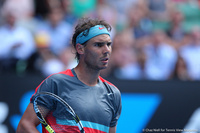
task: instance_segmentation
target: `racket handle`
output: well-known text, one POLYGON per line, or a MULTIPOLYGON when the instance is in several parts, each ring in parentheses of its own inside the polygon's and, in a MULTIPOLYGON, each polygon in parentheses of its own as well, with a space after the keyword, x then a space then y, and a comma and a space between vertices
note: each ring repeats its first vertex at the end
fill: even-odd
POLYGON ((81 133, 85 133, 84 128, 83 130, 82 128, 81 133))
POLYGON ((53 129, 48 125, 45 127, 48 132, 51 133, 55 133, 53 129))

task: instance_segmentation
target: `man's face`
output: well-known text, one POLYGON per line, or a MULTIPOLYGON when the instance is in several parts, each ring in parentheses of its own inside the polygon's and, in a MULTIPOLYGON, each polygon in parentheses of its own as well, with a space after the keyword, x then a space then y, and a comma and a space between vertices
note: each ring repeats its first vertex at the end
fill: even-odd
POLYGON ((86 65, 91 68, 97 70, 105 69, 108 65, 108 63, 112 49, 111 46, 111 41, 110 36, 106 34, 101 34, 103 35, 99 35, 89 40, 84 48, 84 50, 83 59, 86 65))

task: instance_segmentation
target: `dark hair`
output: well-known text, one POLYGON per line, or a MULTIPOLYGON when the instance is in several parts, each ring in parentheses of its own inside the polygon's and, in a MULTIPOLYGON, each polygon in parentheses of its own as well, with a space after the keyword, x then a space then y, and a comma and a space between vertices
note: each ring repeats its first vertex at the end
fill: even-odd
MULTIPOLYGON (((76 25, 74 33, 72 39, 72 43, 75 49, 76 49, 76 39, 79 34, 84 31, 87 30, 87 31, 84 35, 86 36, 89 32, 89 30, 90 28, 95 26, 97 25, 101 25, 105 26, 108 31, 110 32, 112 28, 111 27, 108 23, 103 20, 96 19, 86 18, 81 18, 78 22, 78 24, 76 25)), ((80 56, 76 51, 76 57, 79 61, 80 56)), ((81 45, 84 45, 86 44, 86 42, 83 44, 81 45)))

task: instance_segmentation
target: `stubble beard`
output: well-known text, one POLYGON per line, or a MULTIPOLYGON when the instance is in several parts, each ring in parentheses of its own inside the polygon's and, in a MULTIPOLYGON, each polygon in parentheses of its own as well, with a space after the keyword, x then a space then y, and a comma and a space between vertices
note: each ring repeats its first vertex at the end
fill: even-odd
POLYGON ((99 71, 107 68, 107 66, 99 66, 97 62, 93 61, 91 61, 85 60, 86 67, 90 69, 95 71, 99 71))

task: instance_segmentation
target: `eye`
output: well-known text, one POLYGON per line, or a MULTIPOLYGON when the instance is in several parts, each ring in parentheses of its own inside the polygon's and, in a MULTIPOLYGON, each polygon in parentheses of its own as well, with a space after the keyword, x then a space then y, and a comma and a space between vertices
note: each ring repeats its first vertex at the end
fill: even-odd
POLYGON ((107 45, 107 46, 111 46, 112 42, 108 42, 107 45))
POLYGON ((97 42, 93 44, 95 45, 93 46, 100 47, 101 47, 105 44, 103 43, 97 42))

